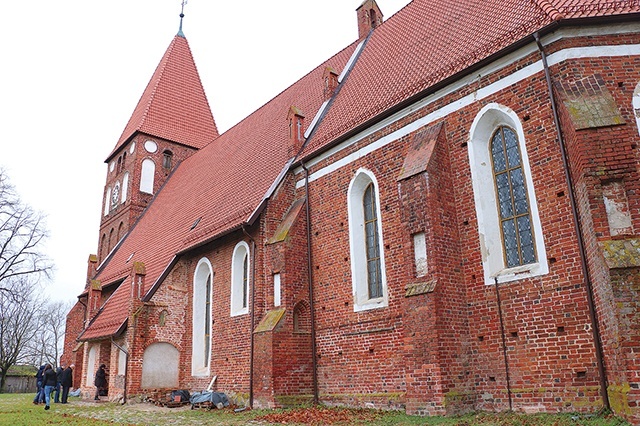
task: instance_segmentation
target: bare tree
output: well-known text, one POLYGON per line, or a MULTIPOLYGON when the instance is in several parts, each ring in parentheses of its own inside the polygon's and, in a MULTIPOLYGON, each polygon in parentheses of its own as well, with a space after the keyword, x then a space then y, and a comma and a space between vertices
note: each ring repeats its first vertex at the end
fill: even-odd
POLYGON ((29 206, 23 204, 14 189, 4 171, 0 168, 0 292, 13 294, 9 284, 11 280, 26 276, 38 278, 43 275, 48 277, 52 267, 50 261, 40 252, 43 242, 47 235, 42 215, 33 211, 29 206))
POLYGON ((42 363, 49 363, 55 367, 58 363, 64 342, 64 337, 66 322, 66 314, 72 308, 69 302, 56 301, 44 304, 39 320, 42 326, 42 330, 38 339, 33 340, 39 342, 39 346, 34 348, 33 353, 42 353, 42 358, 38 364, 42 363))
POLYGON ((4 390, 6 375, 10 367, 17 364, 25 364, 33 360, 32 344, 42 332, 42 322, 40 318, 42 314, 42 303, 35 296, 38 292, 38 287, 24 276, 17 276, 5 280, 7 290, 0 292, 0 393, 4 390))

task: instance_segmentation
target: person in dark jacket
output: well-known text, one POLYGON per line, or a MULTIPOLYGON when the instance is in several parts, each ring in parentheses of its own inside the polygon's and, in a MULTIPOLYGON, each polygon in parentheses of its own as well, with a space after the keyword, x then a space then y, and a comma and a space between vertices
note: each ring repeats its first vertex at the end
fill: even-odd
POLYGON ((64 369, 64 364, 62 364, 56 368, 56 378, 57 382, 56 383, 55 392, 54 403, 59 403, 60 401, 60 396, 61 386, 62 376, 64 369))
POLYGON ((43 376, 44 393, 45 401, 45 405, 44 409, 49 411, 50 405, 51 394, 56 386, 57 380, 56 373, 54 369, 52 368, 51 364, 47 364, 44 371, 43 376))
POLYGON ((72 364, 63 370, 61 384, 62 388, 62 392, 61 403, 66 404, 67 403, 69 391, 72 386, 73 382, 73 372, 74 364, 72 364))
POLYGON ((36 395, 34 398, 33 402, 34 404, 38 404, 44 402, 43 374, 45 368, 44 364, 39 367, 38 371, 35 376, 36 377, 37 391, 36 395))
POLYGON ((106 388, 107 384, 106 377, 106 369, 105 371, 106 365, 102 363, 99 368, 96 372, 94 383, 96 387, 96 392, 94 400, 99 400, 99 396, 102 390, 106 388))

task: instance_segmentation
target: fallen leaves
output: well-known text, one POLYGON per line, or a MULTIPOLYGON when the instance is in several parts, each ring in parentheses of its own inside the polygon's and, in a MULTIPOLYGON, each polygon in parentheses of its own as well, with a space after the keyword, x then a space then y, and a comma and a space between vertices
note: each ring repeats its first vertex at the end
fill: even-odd
POLYGON ((380 411, 363 409, 337 408, 319 407, 312 407, 286 410, 281 412, 273 413, 258 417, 254 420, 280 424, 302 424, 312 426, 346 424, 353 424, 355 421, 364 423, 374 420, 382 415, 380 411))

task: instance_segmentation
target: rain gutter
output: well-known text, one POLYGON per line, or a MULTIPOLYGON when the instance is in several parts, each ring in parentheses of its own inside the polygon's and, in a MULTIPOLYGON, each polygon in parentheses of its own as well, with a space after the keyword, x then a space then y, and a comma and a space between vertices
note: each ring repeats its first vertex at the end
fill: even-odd
POLYGON ((611 409, 607 390, 607 381, 603 358, 603 350, 596 308, 594 302, 592 278, 588 268, 586 250, 583 234, 582 224, 578 212, 577 204, 575 198, 573 180, 569 164, 565 141, 563 135, 560 123, 556 100, 554 95, 550 71, 547 61, 546 54, 539 35, 536 31, 533 36, 540 52, 542 58, 549 95, 549 100, 551 104, 563 165, 572 213, 572 216, 580 254, 580 259, 581 267, 583 271, 590 319, 592 327, 594 344, 598 370, 599 374, 600 392, 604 407, 607 411, 611 409))
POLYGON ((312 262, 311 229, 310 197, 309 196, 309 172, 303 163, 301 166, 305 173, 306 222, 307 250, 307 268, 308 280, 309 302, 311 329, 312 368, 312 381, 313 403, 317 405, 319 401, 317 362, 316 327, 315 314, 314 297, 313 274, 312 262))
POLYGON ((251 264, 251 296, 250 329, 250 356, 249 379, 249 407, 253 410, 254 381, 253 379, 254 373, 254 342, 255 306, 255 292, 256 250, 256 244, 254 238, 247 232, 245 227, 242 225, 242 231, 250 240, 252 245, 251 252, 253 258, 251 264))

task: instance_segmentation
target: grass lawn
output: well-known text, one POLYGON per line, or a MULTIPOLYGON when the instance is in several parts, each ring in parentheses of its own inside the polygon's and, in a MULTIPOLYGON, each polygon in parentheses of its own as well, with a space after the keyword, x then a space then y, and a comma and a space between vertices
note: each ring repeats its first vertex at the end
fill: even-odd
POLYGON ((151 404, 141 404, 123 405, 106 402, 96 402, 70 397, 67 405, 52 403, 51 409, 47 411, 40 405, 32 404, 34 394, 0 394, 0 425, 53 425, 57 424, 74 425, 111 425, 115 424, 136 425, 270 425, 278 424, 299 425, 397 425, 504 426, 626 426, 628 423, 610 416, 558 415, 523 415, 510 413, 496 414, 483 413, 451 418, 410 416, 397 412, 383 412, 379 411, 320 407, 289 410, 248 410, 237 413, 230 409, 216 410, 191 410, 189 405, 177 408, 158 407, 151 404))

